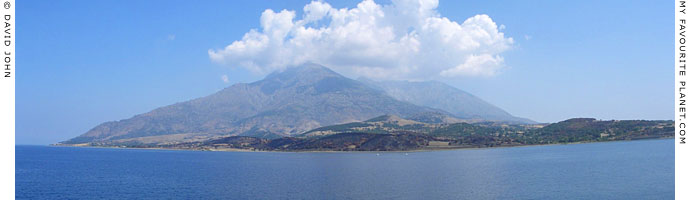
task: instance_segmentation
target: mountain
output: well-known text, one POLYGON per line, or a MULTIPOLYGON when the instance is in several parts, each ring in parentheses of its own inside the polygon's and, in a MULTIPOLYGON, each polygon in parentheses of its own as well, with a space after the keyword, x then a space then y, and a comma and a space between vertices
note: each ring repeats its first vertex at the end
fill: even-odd
POLYGON ((336 124, 359 121, 386 114, 391 114, 403 117, 413 116, 417 114, 430 112, 451 115, 445 111, 417 105, 396 99, 379 90, 358 81, 347 78, 325 67, 314 64, 306 64, 301 66, 288 68, 282 71, 272 73, 262 80, 247 84, 243 83, 233 85, 214 94, 204 97, 159 108, 124 120, 107 122, 97 126, 82 135, 61 143, 66 144, 93 143, 157 143, 161 144, 207 140, 227 136, 255 136, 265 138, 274 138, 299 134, 315 128, 336 124))
POLYGON ((537 123, 528 119, 516 117, 501 109, 469 93, 443 83, 435 81, 418 82, 402 81, 375 81, 364 78, 359 78, 358 80, 367 84, 374 88, 382 90, 391 96, 398 100, 409 102, 414 104, 438 109, 447 111, 459 118, 470 120, 490 120, 517 123, 537 123))

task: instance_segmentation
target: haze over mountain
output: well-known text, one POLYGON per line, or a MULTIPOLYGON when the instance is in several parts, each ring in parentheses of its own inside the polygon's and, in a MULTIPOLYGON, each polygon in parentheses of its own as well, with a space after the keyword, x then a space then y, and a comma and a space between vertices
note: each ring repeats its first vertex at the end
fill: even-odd
POLYGON ((152 111, 123 120, 103 123, 80 136, 63 143, 78 143, 119 140, 124 141, 135 139, 141 142, 173 142, 185 140, 201 140, 216 136, 240 135, 270 138, 299 134, 318 127, 342 123, 361 121, 385 114, 392 114, 404 117, 409 117, 426 113, 439 113, 443 115, 452 115, 446 111, 415 105, 411 103, 397 100, 381 91, 370 87, 363 83, 345 77, 325 67, 314 64, 306 64, 298 67, 292 67, 280 72, 274 72, 262 80, 247 84, 243 83, 233 85, 214 94, 204 97, 159 108, 152 111))
POLYGON ((383 90, 389 95, 399 100, 409 102, 414 104, 443 110, 451 113, 457 117, 462 119, 487 120, 521 123, 537 123, 532 120, 516 117, 501 109, 467 92, 437 81, 412 82, 408 81, 375 81, 364 78, 357 79, 375 88, 383 90))
POLYGON ((514 122, 532 122, 511 115, 467 93, 438 82, 377 82, 366 80, 366 83, 347 78, 323 66, 315 64, 306 64, 270 74, 262 80, 251 83, 239 83, 226 88, 212 95, 155 109, 152 111, 119 121, 106 122, 97 126, 86 133, 63 143, 70 144, 105 142, 171 143, 206 140, 224 136, 251 136, 263 138, 273 138, 298 135, 310 130, 325 126, 362 121, 381 115, 398 116, 402 118, 428 123, 450 123, 495 120, 514 122))

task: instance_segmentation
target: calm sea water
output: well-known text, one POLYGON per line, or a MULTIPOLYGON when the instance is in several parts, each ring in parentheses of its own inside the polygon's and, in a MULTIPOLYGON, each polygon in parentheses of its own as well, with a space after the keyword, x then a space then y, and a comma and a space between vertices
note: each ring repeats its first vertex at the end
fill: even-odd
POLYGON ((16 146, 16 198, 21 199, 672 199, 674 195, 674 152, 673 139, 544 146, 403 153, 306 153, 242 152, 215 152, 60 147, 35 146, 16 146))

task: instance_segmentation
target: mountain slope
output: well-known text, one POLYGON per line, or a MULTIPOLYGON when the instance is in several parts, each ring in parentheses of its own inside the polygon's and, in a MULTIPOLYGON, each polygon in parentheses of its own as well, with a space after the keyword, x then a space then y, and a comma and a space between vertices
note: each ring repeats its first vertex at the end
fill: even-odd
MULTIPOLYGON (((209 96, 167 106, 123 120, 103 123, 80 136, 64 142, 66 144, 121 141, 132 142, 132 138, 143 138, 161 143, 183 142, 178 138, 209 138, 233 135, 271 137, 295 135, 318 127, 348 122, 359 121, 386 114, 392 114, 405 117, 425 112, 449 113, 444 111, 416 105, 394 99, 383 92, 360 82, 345 77, 319 65, 306 64, 268 75, 265 79, 247 84, 236 84, 209 96), (167 139, 171 135, 176 135, 175 139, 167 139)), ((143 139, 133 142, 145 142, 143 139)))
POLYGON ((373 87, 384 91, 389 95, 399 100, 409 102, 417 105, 426 106, 447 111, 460 118, 465 119, 471 119, 490 120, 520 123, 536 123, 528 119, 516 117, 501 109, 473 95, 461 90, 443 83, 434 81, 419 82, 401 81, 375 81, 364 78, 357 79, 373 87))

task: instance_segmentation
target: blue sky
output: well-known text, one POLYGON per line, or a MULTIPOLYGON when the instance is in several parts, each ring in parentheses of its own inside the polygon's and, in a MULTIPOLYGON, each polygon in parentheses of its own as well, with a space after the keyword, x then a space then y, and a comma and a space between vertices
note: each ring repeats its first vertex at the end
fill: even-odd
MULTIPOLYGON (((18 1, 17 14, 16 144, 47 144, 62 141, 83 133, 102 122, 125 119, 158 107, 205 96, 235 83, 256 81, 264 77, 241 67, 232 67, 210 60, 208 51, 221 49, 242 37, 251 29, 261 29, 259 19, 265 9, 295 11, 297 16, 303 16, 302 8, 311 1, 204 1, 192 3, 188 1, 69 1, 18 1), (222 75, 228 75, 228 83, 221 80, 222 75)), ((504 68, 494 76, 470 76, 443 78, 442 81, 476 95, 514 115, 542 122, 555 122, 574 117, 593 117, 603 119, 673 119, 672 33, 673 2, 629 1, 441 1, 436 11, 442 16, 460 23, 478 14, 487 14, 495 23, 506 26, 500 31, 514 40, 512 49, 501 52, 504 68)), ((334 8, 354 8, 360 1, 327 2, 334 8)), ((391 4, 386 1, 375 1, 379 4, 391 4)))

